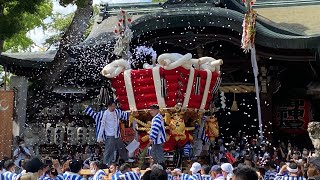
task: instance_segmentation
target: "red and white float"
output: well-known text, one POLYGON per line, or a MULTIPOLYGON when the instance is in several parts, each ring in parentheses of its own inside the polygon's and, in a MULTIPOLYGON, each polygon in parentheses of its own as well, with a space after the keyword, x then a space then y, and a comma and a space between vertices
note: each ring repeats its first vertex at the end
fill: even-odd
POLYGON ((222 60, 217 60, 210 57, 204 57, 197 59, 192 59, 191 54, 182 55, 180 54, 175 53, 171 54, 163 54, 158 57, 158 64, 153 66, 146 64, 144 65, 145 69, 135 70, 130 69, 130 63, 122 59, 116 60, 104 67, 101 73, 106 77, 110 78, 118 100, 121 105, 121 109, 126 110, 134 110, 132 111, 147 109, 152 104, 158 104, 162 108, 173 108, 177 103, 182 103, 182 109, 192 108, 201 110, 205 110, 209 108, 209 103, 212 98, 214 90, 219 86, 220 66, 222 64, 222 60))
POLYGON ((139 134, 139 140, 142 147, 148 144, 148 133, 150 126, 151 117, 146 118, 147 114, 145 110, 147 110, 151 104, 158 104, 161 110, 165 115, 168 138, 164 148, 166 151, 175 150, 172 148, 184 148, 193 138, 188 131, 194 130, 194 127, 186 127, 187 121, 191 118, 195 122, 198 118, 198 113, 203 112, 209 109, 214 93, 216 93, 221 83, 220 76, 220 66, 224 62, 221 60, 217 60, 211 57, 205 57, 194 59, 190 53, 184 55, 176 53, 168 53, 159 55, 157 59, 158 64, 144 64, 143 69, 133 70, 129 62, 123 59, 116 60, 105 66, 100 74, 110 79, 119 103, 122 110, 135 111, 139 111, 139 117, 131 117, 131 120, 134 120, 143 127, 137 127, 139 134), (178 127, 173 127, 171 122, 176 120, 182 124, 178 127), (175 136, 182 134, 185 135, 180 138, 175 136), (175 119, 174 114, 178 114, 179 118, 175 119))

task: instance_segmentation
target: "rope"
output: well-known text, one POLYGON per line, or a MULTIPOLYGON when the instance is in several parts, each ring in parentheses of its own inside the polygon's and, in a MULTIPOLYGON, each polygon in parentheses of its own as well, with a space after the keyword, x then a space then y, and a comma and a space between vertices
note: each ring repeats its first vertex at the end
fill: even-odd
POLYGON ((229 86, 221 86, 219 89, 219 90, 224 92, 225 93, 253 93, 255 92, 255 88, 254 86, 240 85, 231 85, 229 86))

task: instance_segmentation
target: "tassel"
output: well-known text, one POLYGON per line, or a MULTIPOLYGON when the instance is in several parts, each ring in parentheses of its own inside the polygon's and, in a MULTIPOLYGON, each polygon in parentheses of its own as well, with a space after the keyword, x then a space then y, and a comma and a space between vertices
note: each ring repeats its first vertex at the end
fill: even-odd
POLYGON ((237 104, 237 102, 235 98, 235 92, 234 95, 234 99, 231 107, 231 111, 239 111, 237 104))
POLYGON ((183 100, 182 97, 183 99, 182 95, 183 95, 181 91, 181 89, 183 86, 183 84, 179 78, 178 81, 178 85, 177 89, 178 87, 176 96, 177 98, 177 103, 182 103, 183 100))
POLYGON ((162 97, 166 97, 167 94, 166 89, 166 80, 164 76, 162 76, 161 79, 161 95, 162 97))
POLYGON ((200 82, 201 78, 199 74, 198 74, 196 78, 195 90, 194 91, 195 95, 200 95, 200 82))
POLYGON ((107 88, 105 87, 101 87, 100 92, 98 98, 98 104, 101 105, 106 105, 109 100, 109 93, 107 88))

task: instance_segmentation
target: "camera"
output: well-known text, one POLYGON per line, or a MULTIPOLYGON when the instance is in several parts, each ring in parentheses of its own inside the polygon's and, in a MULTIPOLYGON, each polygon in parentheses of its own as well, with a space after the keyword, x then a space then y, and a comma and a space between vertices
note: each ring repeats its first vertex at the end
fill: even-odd
POLYGON ((20 151, 23 153, 25 153, 25 151, 23 147, 21 146, 19 146, 20 151))

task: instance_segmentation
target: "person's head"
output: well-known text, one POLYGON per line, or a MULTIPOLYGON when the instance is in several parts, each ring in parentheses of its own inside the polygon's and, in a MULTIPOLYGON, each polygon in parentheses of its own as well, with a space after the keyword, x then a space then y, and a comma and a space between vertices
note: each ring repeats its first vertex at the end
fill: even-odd
POLYGON ((125 163, 121 165, 119 169, 122 174, 126 173, 127 172, 131 171, 131 166, 127 163, 125 163))
POLYGON ((207 165, 202 165, 201 170, 201 175, 208 175, 210 173, 210 169, 212 169, 207 165))
POLYGON ((201 169, 201 164, 197 162, 194 162, 191 167, 190 170, 192 174, 200 173, 201 169))
POLYGON ((10 160, 8 160, 4 162, 4 169, 7 171, 14 172, 15 170, 15 166, 14 161, 10 160))
POLYGON ((297 174, 299 170, 298 165, 294 162, 290 162, 287 166, 286 168, 290 175, 291 174, 297 174))
POLYGON ((18 141, 18 145, 24 148, 25 147, 25 143, 24 139, 19 139, 18 141))
POLYGON ((229 163, 223 163, 221 166, 223 176, 226 178, 228 177, 232 177, 233 173, 233 166, 229 163))
POLYGON ((160 107, 156 104, 154 104, 149 107, 150 109, 150 114, 153 116, 157 115, 160 111, 159 108, 160 107))
POLYGON ((21 168, 26 169, 24 167, 25 161, 26 160, 22 159, 18 162, 19 167, 23 167, 21 168))
POLYGON ((82 167, 83 163, 79 160, 74 159, 70 161, 69 167, 71 172, 75 173, 79 173, 82 167))
POLYGON ((91 152, 90 146, 86 146, 85 150, 84 151, 85 154, 90 154, 91 152))
POLYGON ((302 152, 302 153, 304 156, 308 156, 309 152, 308 149, 304 148, 302 152))
POLYGON ((151 172, 153 171, 149 170, 145 172, 141 178, 141 180, 152 180, 151 177, 151 172))
POLYGON ((320 157, 312 157, 309 162, 309 166, 307 171, 307 175, 308 177, 319 176, 320 174, 320 157))
POLYGON ((112 112, 116 109, 117 106, 116 101, 112 100, 110 100, 107 105, 108 105, 108 109, 111 113, 112 112))
POLYGON ((251 167, 247 166, 243 166, 236 168, 233 172, 234 174, 232 180, 258 180, 258 176, 257 172, 254 171, 251 167))
POLYGON ((248 166, 253 167, 254 165, 254 163, 252 161, 250 156, 248 155, 244 157, 244 164, 248 166))
POLYGON ((213 151, 215 155, 216 154, 220 153, 220 147, 221 146, 217 145, 213 147, 213 151))
POLYGON ((210 171, 210 174, 212 178, 216 178, 219 174, 222 174, 222 170, 220 166, 219 165, 216 165, 212 166, 212 167, 210 171))
POLYGON ((109 173, 116 173, 118 165, 115 163, 111 163, 109 167, 109 173))
POLYGON ((58 172, 55 168, 51 168, 49 172, 50 179, 51 178, 53 179, 58 176, 58 172))
POLYGON ((92 174, 94 174, 98 171, 99 167, 98 168, 99 163, 98 165, 99 162, 95 161, 91 161, 93 162, 90 162, 90 170, 92 174))
POLYGON ((151 172, 150 176, 152 180, 167 180, 168 178, 167 172, 165 170, 161 169, 154 169, 156 170, 151 170, 151 172))
POLYGON ((270 170, 275 170, 277 167, 276 162, 272 160, 268 161, 267 165, 270 170))
POLYGON ((162 170, 164 169, 163 166, 162 166, 159 164, 154 164, 151 166, 151 170, 159 169, 162 170))
POLYGON ((98 145, 97 147, 96 145, 94 153, 96 154, 100 154, 101 149, 98 145))
POLYGON ((38 158, 32 158, 32 159, 26 162, 26 167, 25 165, 26 169, 24 169, 28 172, 33 173, 37 173, 42 174, 44 166, 45 166, 43 162, 38 158))

